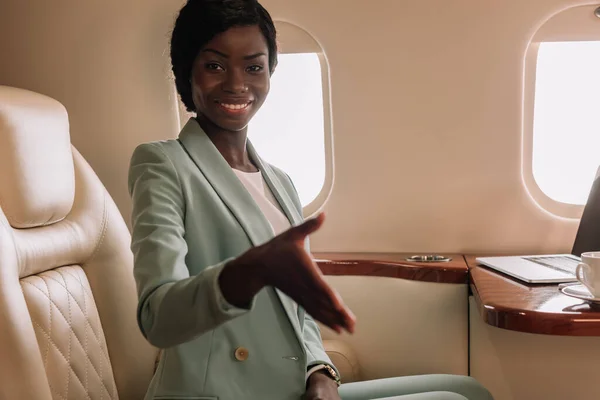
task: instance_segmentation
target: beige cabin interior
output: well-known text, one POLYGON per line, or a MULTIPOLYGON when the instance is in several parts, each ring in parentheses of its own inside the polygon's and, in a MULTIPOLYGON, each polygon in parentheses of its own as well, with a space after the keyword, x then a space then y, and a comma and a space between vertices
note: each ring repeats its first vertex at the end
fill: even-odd
MULTIPOLYGON (((353 254, 445 254, 465 264, 465 281, 452 283, 340 272, 326 276, 358 317, 357 333, 339 336, 326 328, 321 329, 329 354, 348 381, 417 374, 448 373, 474 376, 499 400, 600 399, 596 368, 600 362, 600 335, 541 334, 500 328, 483 319, 469 277, 466 255, 570 253, 583 207, 556 203, 539 189, 531 173, 531 134, 535 53, 540 41, 600 41, 600 18, 593 14, 600 3, 580 0, 429 1, 405 0, 338 1, 332 0, 263 0, 281 30, 281 51, 320 48, 327 65, 327 174, 322 191, 306 211, 307 216, 324 209, 328 220, 310 240, 313 253, 337 253, 354 260, 353 254)), ((142 142, 176 137, 187 117, 179 103, 169 69, 168 38, 175 14, 183 1, 92 0, 80 1, 3 0, 0 8, 0 322, 0 399, 142 398, 158 353, 146 343, 135 325, 136 298, 128 231, 131 206, 126 184, 129 161, 134 148, 142 142)))

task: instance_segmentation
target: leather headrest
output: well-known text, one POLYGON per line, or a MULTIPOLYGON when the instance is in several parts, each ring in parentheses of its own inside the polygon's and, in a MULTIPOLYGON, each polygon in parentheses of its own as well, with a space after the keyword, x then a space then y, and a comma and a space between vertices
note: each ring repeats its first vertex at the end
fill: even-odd
POLYGON ((73 206, 75 187, 74 168, 70 141, 68 115, 64 106, 52 98, 26 90, 0 85, 0 205, 13 228, 30 228, 55 223, 65 218, 73 206))

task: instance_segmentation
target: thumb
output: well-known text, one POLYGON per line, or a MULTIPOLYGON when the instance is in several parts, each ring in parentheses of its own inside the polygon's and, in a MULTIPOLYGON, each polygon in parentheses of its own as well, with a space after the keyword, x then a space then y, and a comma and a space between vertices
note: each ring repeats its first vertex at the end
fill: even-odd
POLYGON ((290 229, 289 234, 293 240, 303 240, 307 236, 313 233, 319 229, 322 225, 325 218, 324 213, 320 213, 315 217, 305 221, 301 224, 290 229))

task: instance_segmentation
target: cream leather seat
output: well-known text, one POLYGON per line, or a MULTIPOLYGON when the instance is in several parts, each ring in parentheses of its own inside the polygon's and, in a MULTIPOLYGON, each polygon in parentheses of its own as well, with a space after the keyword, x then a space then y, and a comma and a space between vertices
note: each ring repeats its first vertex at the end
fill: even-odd
POLYGON ((156 350, 149 346, 139 331, 136 321, 136 291, 132 271, 133 263, 128 230, 117 208, 96 175, 70 142, 68 117, 65 108, 55 100, 29 91, 0 86, 0 399, 21 400, 78 399, 142 399, 153 372, 156 350))

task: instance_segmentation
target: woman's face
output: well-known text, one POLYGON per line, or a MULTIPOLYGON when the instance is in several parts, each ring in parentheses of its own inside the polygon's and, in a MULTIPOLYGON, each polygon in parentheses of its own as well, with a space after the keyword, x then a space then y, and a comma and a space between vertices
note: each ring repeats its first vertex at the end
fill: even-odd
POLYGON ((263 103, 270 89, 270 75, 268 61, 268 48, 267 43, 258 25, 242 27, 234 27, 216 36, 201 49, 194 63, 192 70, 192 95, 198 116, 207 119, 218 127, 230 131, 239 131, 244 129, 263 103))

